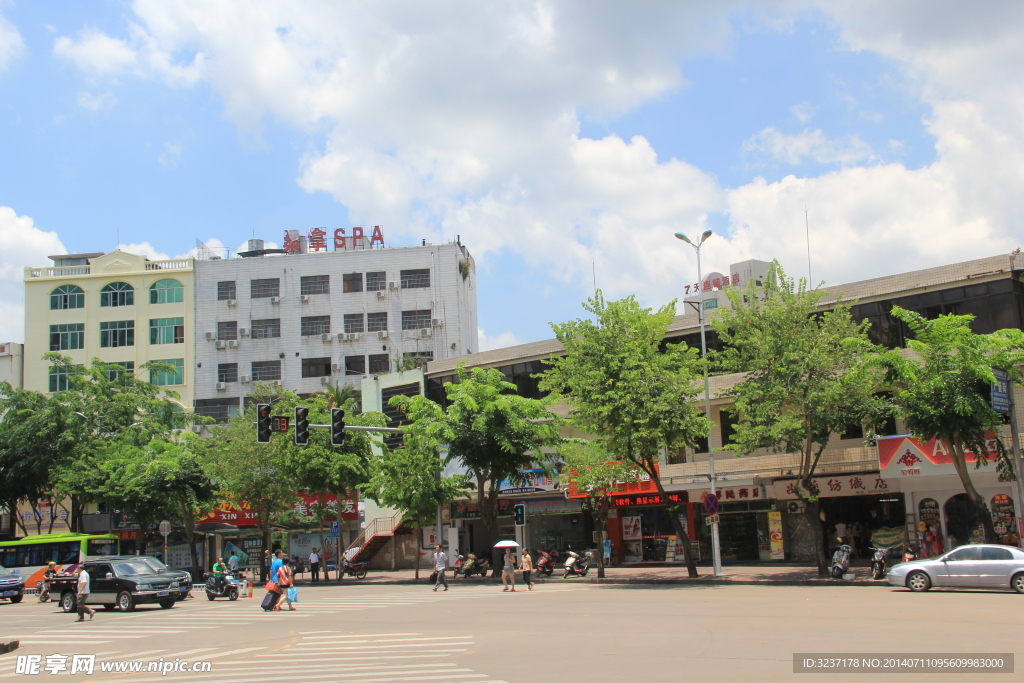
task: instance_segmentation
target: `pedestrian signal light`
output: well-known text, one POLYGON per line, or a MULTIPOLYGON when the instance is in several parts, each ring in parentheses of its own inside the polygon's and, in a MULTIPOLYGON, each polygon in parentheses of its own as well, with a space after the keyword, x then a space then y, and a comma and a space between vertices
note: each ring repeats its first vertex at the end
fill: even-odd
POLYGON ((267 404, 257 404, 257 443, 269 443, 271 440, 271 405, 267 404))
POLYGON ((309 418, 308 420, 309 410, 307 407, 297 406, 295 409, 295 424, 294 443, 298 445, 304 445, 308 444, 309 438, 309 418))
POLYGON ((345 425, 345 410, 333 407, 331 414, 331 444, 335 446, 343 446, 345 442, 345 435, 344 431, 345 425))
POLYGON ((519 503, 514 506, 514 518, 516 526, 524 526, 526 518, 526 507, 524 503, 519 503))

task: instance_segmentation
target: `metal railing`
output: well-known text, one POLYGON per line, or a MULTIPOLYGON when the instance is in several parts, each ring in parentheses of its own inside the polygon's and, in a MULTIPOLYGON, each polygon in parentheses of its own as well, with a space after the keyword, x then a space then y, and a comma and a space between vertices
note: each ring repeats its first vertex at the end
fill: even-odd
POLYGON ((346 548, 345 555, 353 548, 361 548, 376 535, 391 534, 402 524, 403 518, 403 512, 398 512, 390 517, 386 517, 376 518, 369 522, 360 533, 346 548))
MULTIPOLYGON (((35 268, 29 267, 25 268, 25 279, 46 278, 58 278, 78 276, 86 276, 91 274, 91 266, 87 265, 68 266, 41 268, 35 268)), ((189 258, 145 262, 145 271, 162 271, 191 270, 193 266, 193 260, 189 258)))

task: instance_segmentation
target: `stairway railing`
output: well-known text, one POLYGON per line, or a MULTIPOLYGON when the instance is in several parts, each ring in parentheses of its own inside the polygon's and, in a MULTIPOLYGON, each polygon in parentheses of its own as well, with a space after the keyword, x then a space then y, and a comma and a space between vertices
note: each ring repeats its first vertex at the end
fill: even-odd
POLYGON ((354 548, 360 548, 365 546, 372 540, 374 536, 383 535, 393 535, 395 530, 402 524, 404 513, 398 512, 389 517, 383 517, 372 519, 347 547, 343 556, 347 556, 348 552, 354 548))

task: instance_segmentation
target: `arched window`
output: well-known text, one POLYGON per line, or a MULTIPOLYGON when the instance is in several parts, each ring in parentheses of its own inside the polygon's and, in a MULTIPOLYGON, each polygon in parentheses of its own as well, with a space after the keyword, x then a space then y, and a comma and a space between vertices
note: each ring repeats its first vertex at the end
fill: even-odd
POLYGON ((150 304, 175 303, 179 303, 183 301, 184 286, 178 281, 173 279, 162 279, 153 284, 150 288, 150 304))
POLYGON ((50 310, 57 310, 84 308, 84 292, 80 287, 73 285, 63 285, 54 290, 50 296, 50 310))
POLYGON ((127 283, 121 282, 115 282, 107 285, 101 290, 100 299, 100 303, 101 307, 113 307, 134 305, 134 288, 127 283))

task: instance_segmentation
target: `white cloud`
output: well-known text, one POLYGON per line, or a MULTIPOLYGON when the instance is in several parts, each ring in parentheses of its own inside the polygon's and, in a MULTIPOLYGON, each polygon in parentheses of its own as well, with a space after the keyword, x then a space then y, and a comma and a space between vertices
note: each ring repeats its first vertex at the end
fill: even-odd
MULTIPOLYGON (((635 293, 652 303, 664 301, 694 279, 693 254, 670 235, 711 226, 710 214, 724 213, 729 229, 705 247, 706 266, 720 270, 740 259, 780 257, 795 273, 804 268, 803 206, 809 206, 815 276, 835 283, 1009 250, 1018 243, 1024 175, 1024 59, 1024 6, 1019 3, 946 4, 939 12, 929 0, 837 2, 605 4, 598 10, 580 0, 550 0, 532 4, 455 2, 440 6, 274 2, 253 6, 183 0, 138 0, 123 38, 89 32, 56 40, 55 52, 94 78, 134 74, 180 86, 203 81, 222 99, 225 116, 247 134, 258 134, 261 121, 269 118, 297 129, 322 132, 325 143, 300 158, 297 182, 308 191, 326 191, 344 204, 353 223, 385 224, 394 240, 440 240, 460 234, 480 261, 513 251, 536 269, 589 288, 592 262, 608 295, 635 293), (936 160, 920 169, 885 162, 857 135, 829 139, 820 128, 790 134, 768 126, 747 140, 747 153, 795 165, 814 162, 841 167, 816 177, 759 179, 728 189, 704 169, 661 155, 644 137, 587 139, 580 136, 580 116, 614 116, 686 85, 680 66, 688 56, 721 51, 731 42, 730 13, 740 7, 745 21, 789 32, 801 13, 815 7, 834 21, 847 49, 871 51, 886 57, 907 94, 920 97, 931 111, 923 125, 936 141, 936 160)), ((803 101, 789 111, 803 126, 811 122, 815 108, 803 101)), ((875 114, 863 112, 864 126, 875 114)))
POLYGON ((13 61, 24 53, 25 47, 24 42, 16 26, 7 20, 4 16, 0 15, 0 71, 5 70, 13 61))
POLYGON ((0 206, 0 340, 21 343, 24 338, 24 268, 28 266, 43 267, 53 264, 46 258, 50 255, 67 253, 56 233, 42 230, 35 226, 32 217, 20 216, 10 207, 0 206))
POLYGON ((791 106, 790 111, 797 120, 801 123, 808 123, 814 116, 816 112, 816 108, 812 106, 808 101, 791 106))
POLYGON ((109 90, 105 92, 97 95, 86 92, 79 93, 77 100, 78 104, 84 108, 93 111, 110 110, 116 105, 117 100, 109 90))
POLYGON ((137 243, 120 243, 117 249, 132 254, 145 256, 149 261, 169 260, 170 256, 165 253, 159 251, 148 241, 137 243))
POLYGON ((846 165, 878 159, 870 146, 854 134, 838 140, 827 138, 820 129, 811 130, 807 129, 797 134, 785 134, 772 127, 767 127, 748 139, 743 146, 744 152, 758 152, 768 154, 772 159, 794 165, 799 165, 809 160, 822 164, 832 164, 837 163, 846 165))
POLYGON ((512 346, 525 343, 511 331, 507 331, 491 336, 487 335, 484 330, 478 328, 478 335, 479 351, 485 351, 512 346))
POLYGON ((176 167, 180 159, 183 148, 181 144, 174 144, 166 142, 163 145, 163 151, 158 157, 158 161, 163 168, 171 168, 176 167))

